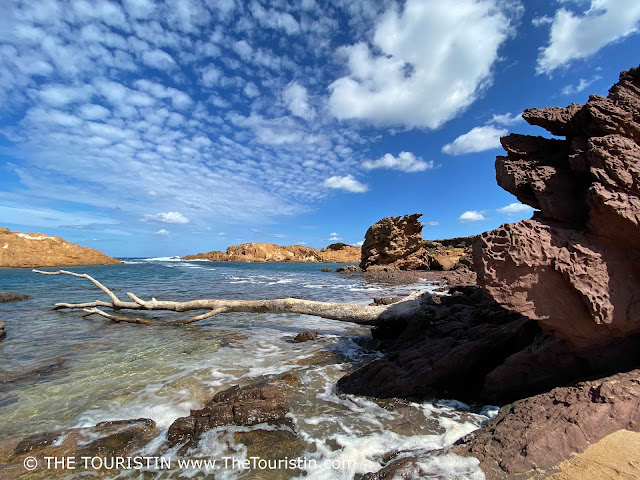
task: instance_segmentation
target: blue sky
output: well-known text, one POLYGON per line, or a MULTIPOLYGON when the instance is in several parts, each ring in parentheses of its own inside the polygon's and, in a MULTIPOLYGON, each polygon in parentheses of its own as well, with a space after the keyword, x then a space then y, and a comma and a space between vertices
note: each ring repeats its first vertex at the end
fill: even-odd
POLYGON ((369 225, 386 216, 423 212, 425 239, 475 234, 531 215, 531 211, 495 184, 494 159, 501 153, 498 138, 510 132, 544 134, 543 130, 526 125, 519 116, 525 108, 586 102, 589 94, 605 95, 620 71, 638 65, 640 4, 637 0, 556 0, 528 2, 513 0, 409 0, 405 2, 348 0, 254 1, 220 0, 155 3, 147 0, 16 2, 7 0, 0 23, 0 225, 24 232, 41 231, 118 256, 183 255, 254 241, 322 247, 335 241, 359 243, 369 225))

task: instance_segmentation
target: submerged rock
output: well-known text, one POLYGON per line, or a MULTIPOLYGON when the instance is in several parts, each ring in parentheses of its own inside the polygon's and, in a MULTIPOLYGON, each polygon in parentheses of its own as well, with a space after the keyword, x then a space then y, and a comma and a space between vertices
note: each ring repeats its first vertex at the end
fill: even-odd
POLYGON ((0 292, 0 303, 9 302, 21 301, 30 299, 33 298, 29 295, 13 292, 0 292))
POLYGON ((142 418, 138 419, 102 422, 93 427, 66 429, 33 434, 21 439, 3 439, 0 443, 0 478, 20 478, 25 473, 24 460, 27 455, 33 456, 41 461, 34 471, 37 478, 66 478, 69 474, 69 470, 48 468, 43 461, 44 457, 75 457, 77 471, 91 471, 93 477, 97 474, 90 465, 88 469, 84 468, 81 457, 128 457, 146 445, 158 434, 155 423, 150 419, 142 418))
POLYGON ((321 272, 330 272, 334 271, 332 269, 328 267, 325 267, 321 269, 321 272))
POLYGON ((5 324, 4 322, 0 322, 0 340, 5 338, 6 337, 5 324))

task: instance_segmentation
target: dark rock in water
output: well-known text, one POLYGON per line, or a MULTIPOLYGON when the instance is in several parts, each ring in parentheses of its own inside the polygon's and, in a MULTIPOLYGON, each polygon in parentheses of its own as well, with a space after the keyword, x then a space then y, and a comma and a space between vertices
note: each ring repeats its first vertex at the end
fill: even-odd
POLYGON ((6 391, 16 384, 23 383, 34 383, 51 380, 53 378, 58 378, 68 373, 68 367, 64 358, 58 358, 43 362, 34 366, 30 367, 25 371, 12 372, 10 371, 0 371, 0 392, 6 391))
POLYGON ((30 452, 52 444, 64 435, 61 431, 55 431, 53 432, 37 433, 24 438, 17 445, 14 450, 15 455, 19 455, 30 452))
POLYGON ((8 302, 12 302, 26 300, 33 298, 29 295, 22 294, 14 292, 0 292, 0 303, 8 302))
POLYGON ((332 269, 328 267, 325 267, 321 269, 321 272, 330 272, 334 271, 332 269))
POLYGON ((0 408, 8 406, 18 402, 19 398, 19 396, 15 394, 10 394, 8 395, 0 396, 0 408))
POLYGON ((293 341, 297 343, 305 342, 310 341, 316 340, 317 336, 317 332, 313 331, 303 331, 305 332, 301 332, 294 337, 293 341))
POLYGON ((244 444, 247 448, 247 457, 256 456, 266 460, 292 459, 302 455, 306 448, 306 443, 296 434, 288 430, 279 429, 275 430, 256 429, 246 432, 238 432, 234 434, 234 442, 244 444))
POLYGON ((4 322, 0 322, 0 340, 6 337, 5 323, 4 322))
POLYGON ((353 265, 346 265, 348 266, 343 266, 336 268, 336 272, 339 273, 354 273, 362 271, 360 270, 362 269, 357 266, 353 265))
POLYGON ((202 410, 192 410, 189 416, 178 418, 170 427, 168 433, 168 440, 171 445, 187 443, 194 444, 199 440, 201 434, 212 428, 225 425, 238 425, 249 426, 261 423, 282 424, 286 423, 285 415, 289 412, 289 408, 285 398, 279 393, 278 386, 282 381, 265 381, 243 387, 235 386, 216 394, 202 410))
POLYGON ((609 346, 577 352, 565 341, 543 331, 537 322, 505 309, 485 296, 478 287, 459 287, 450 289, 450 296, 434 296, 423 312, 405 323, 395 322, 378 326, 372 330, 373 337, 379 340, 385 355, 338 380, 337 388, 340 392, 384 398, 396 397, 425 399, 435 397, 445 397, 490 403, 502 403, 511 401, 594 375, 606 375, 640 364, 640 336, 633 336, 609 346))
POLYGON ((21 456, 15 460, 22 462, 24 453, 37 452, 38 456, 56 455, 87 456, 108 456, 125 455, 139 449, 150 441, 156 433, 154 421, 150 419, 136 419, 107 422, 102 422, 93 427, 60 430, 29 435, 18 442, 13 449, 13 455, 21 456))
POLYGON ((455 453, 473 456, 480 459, 482 468, 489 479, 511 479, 517 474, 549 468, 567 458, 574 452, 582 452, 591 444, 620 429, 640 432, 640 369, 601 379, 579 383, 571 386, 555 388, 549 392, 524 399, 503 407, 495 420, 481 430, 472 433, 466 440, 471 441, 471 445, 464 445, 465 439, 459 440, 460 445, 454 448, 455 453))
POLYGON ((155 429, 155 422, 150 419, 141 418, 141 419, 102 422, 96 425, 95 429, 98 434, 105 435, 93 441, 86 445, 79 451, 78 456, 86 456, 93 457, 97 456, 108 457, 116 456, 123 452, 130 452, 139 449, 149 442, 149 436, 155 429))

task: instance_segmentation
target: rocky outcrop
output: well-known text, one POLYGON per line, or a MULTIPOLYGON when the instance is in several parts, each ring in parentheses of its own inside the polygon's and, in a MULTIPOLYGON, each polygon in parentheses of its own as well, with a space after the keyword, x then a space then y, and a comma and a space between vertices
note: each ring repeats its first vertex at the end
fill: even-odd
POLYGON ((503 407, 495 420, 484 428, 459 441, 462 445, 455 448, 454 452, 474 456, 481 460, 481 467, 489 479, 511 479, 516 475, 534 470, 544 470, 567 458, 572 454, 584 451, 589 445, 618 430, 640 431, 640 370, 634 370, 598 380, 583 382, 571 386, 555 388, 549 392, 524 399, 503 407), (463 444, 472 441, 470 445, 463 444))
POLYGON ((397 217, 386 217, 370 227, 366 232, 362 250, 360 266, 363 270, 372 269, 427 270, 450 270, 460 266, 459 261, 462 257, 470 253, 471 238, 459 238, 440 241, 425 241, 422 236, 423 225, 419 220, 421 213, 397 217))
POLYGON ((640 331, 640 182, 640 68, 621 73, 619 82, 611 88, 608 97, 591 96, 585 105, 526 110, 523 116, 530 124, 542 126, 553 134, 565 136, 564 140, 511 134, 501 140, 508 156, 496 158, 497 183, 523 202, 539 210, 532 219, 506 225, 481 235, 474 245, 473 255, 479 283, 490 296, 506 308, 535 320, 546 330, 563 339, 576 350, 596 347, 640 331))
POLYGON ((93 249, 77 245, 66 241, 59 237, 48 236, 41 233, 31 233, 27 234, 16 232, 12 232, 6 228, 0 228, 0 267, 11 267, 26 268, 64 266, 87 265, 118 264, 122 262, 93 249))
POLYGON ((0 340, 4 339, 6 337, 5 324, 4 322, 0 322, 0 340))
POLYGON ((204 259, 212 261, 231 262, 299 262, 348 263, 355 263, 360 261, 360 248, 343 244, 335 244, 319 251, 314 248, 299 245, 283 246, 267 243, 247 243, 228 247, 226 252, 216 251, 184 256, 184 260, 204 259))
POLYGON ((361 255, 361 249, 362 248, 342 243, 334 243, 325 248, 321 249, 319 252, 323 262, 328 263, 359 263, 361 255))

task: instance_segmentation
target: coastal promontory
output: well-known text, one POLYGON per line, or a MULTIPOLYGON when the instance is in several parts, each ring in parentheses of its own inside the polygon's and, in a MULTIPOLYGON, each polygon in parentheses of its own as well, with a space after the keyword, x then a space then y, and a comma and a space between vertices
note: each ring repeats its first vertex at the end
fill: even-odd
POLYGON ((213 251, 206 253, 200 253, 183 257, 184 261, 198 259, 203 260, 233 262, 273 262, 334 263, 360 263, 361 248, 341 243, 332 244, 320 250, 300 245, 284 246, 268 243, 256 243, 252 242, 228 247, 225 252, 213 251))
POLYGON ((50 236, 40 233, 27 233, 13 232, 6 228, 0 228, 0 267, 23 268, 86 265, 119 264, 119 260, 108 256, 97 250, 77 245, 55 236, 50 236))

